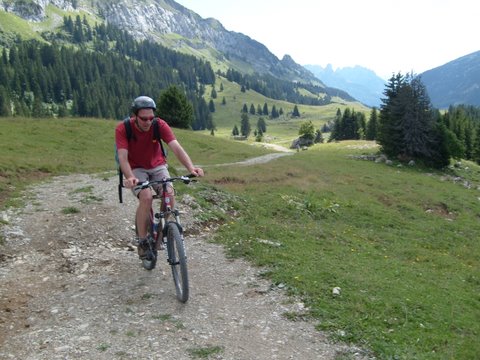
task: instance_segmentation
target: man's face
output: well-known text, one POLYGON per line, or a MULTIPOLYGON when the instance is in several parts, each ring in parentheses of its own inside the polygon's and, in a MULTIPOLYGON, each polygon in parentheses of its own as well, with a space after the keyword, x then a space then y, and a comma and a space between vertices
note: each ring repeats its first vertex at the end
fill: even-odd
POLYGON ((148 131, 149 130, 151 125, 154 118, 154 113, 153 109, 141 109, 138 111, 137 118, 137 124, 140 129, 144 131, 148 131))

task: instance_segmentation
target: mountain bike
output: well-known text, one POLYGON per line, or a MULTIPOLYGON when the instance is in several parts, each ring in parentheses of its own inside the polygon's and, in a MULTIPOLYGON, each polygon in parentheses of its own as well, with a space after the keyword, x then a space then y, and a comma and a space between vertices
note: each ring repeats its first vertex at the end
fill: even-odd
MULTIPOLYGON (((186 251, 184 243, 183 230, 180 221, 180 215, 179 211, 171 206, 171 198, 173 194, 168 194, 168 184, 178 181, 188 184, 193 181, 193 175, 185 175, 187 176, 172 177, 161 180, 148 181, 138 184, 134 189, 139 190, 150 188, 154 191, 154 185, 161 185, 162 190, 160 195, 154 195, 153 199, 160 199, 159 212, 155 212, 153 205, 150 214, 150 225, 148 230, 149 234, 142 244, 137 244, 142 247, 146 251, 142 259, 142 264, 145 269, 150 270, 154 269, 157 261, 158 250, 166 250, 167 263, 171 266, 172 273, 175 286, 177 299, 181 302, 185 303, 189 297, 189 286, 186 251)), ((136 232, 138 237, 137 227, 136 223, 136 232)))

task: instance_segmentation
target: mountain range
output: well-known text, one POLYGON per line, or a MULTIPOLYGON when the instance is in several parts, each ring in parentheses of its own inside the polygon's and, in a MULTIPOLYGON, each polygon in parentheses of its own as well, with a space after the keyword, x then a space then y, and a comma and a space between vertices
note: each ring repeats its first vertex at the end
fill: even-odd
POLYGON ((338 88, 344 90, 364 104, 371 107, 379 107, 381 103, 381 98, 385 87, 386 81, 376 75, 374 71, 360 66, 339 68, 334 70, 332 65, 328 64, 325 68, 319 65, 304 65, 304 67, 312 72, 316 77, 320 79, 328 86, 338 88))
POLYGON ((437 108, 447 108, 451 105, 467 104, 476 106, 480 106, 480 50, 449 62, 443 65, 425 72, 421 74, 421 78, 426 87, 433 105, 437 108))
MULTIPOLYGON (((70 12, 74 11, 87 16, 93 22, 107 22, 127 31, 138 40, 146 39, 155 41, 175 50, 201 57, 209 61, 215 69, 225 71, 230 68, 245 74, 265 74, 283 80, 314 85, 323 89, 325 94, 347 101, 357 100, 368 106, 379 106, 385 82, 371 70, 358 66, 333 70, 331 65, 324 68, 317 65, 298 65, 289 54, 280 59, 270 52, 266 46, 244 34, 226 30, 220 22, 212 18, 204 19, 194 12, 171 0, 0 0, 0 9, 28 20, 33 24, 44 21, 52 27, 51 31, 62 23, 62 12, 70 12), (47 13, 54 18, 46 22, 47 13), (57 11, 49 11, 53 6, 57 11)), ((434 106, 438 108, 444 108, 451 104, 463 103, 480 106, 480 52, 476 52, 421 74, 434 106)), ((0 23, 0 36, 3 31, 0 23)))

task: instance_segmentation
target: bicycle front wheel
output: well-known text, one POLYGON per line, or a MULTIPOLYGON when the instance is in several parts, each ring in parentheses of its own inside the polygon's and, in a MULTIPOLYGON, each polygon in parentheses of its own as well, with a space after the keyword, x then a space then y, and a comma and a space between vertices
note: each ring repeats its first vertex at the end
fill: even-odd
POLYGON ((177 299, 181 302, 185 303, 189 297, 189 286, 187 264, 184 242, 177 224, 173 222, 168 224, 167 231, 167 239, 168 261, 172 269, 172 273, 175 286, 177 299))

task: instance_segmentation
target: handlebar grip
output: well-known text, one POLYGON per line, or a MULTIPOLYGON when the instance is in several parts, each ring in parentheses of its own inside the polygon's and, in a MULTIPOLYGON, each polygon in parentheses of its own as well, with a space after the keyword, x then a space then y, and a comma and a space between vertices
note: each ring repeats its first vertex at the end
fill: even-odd
POLYGON ((148 188, 150 186, 150 182, 148 181, 141 183, 137 183, 137 185, 132 189, 137 190, 142 190, 148 188))

